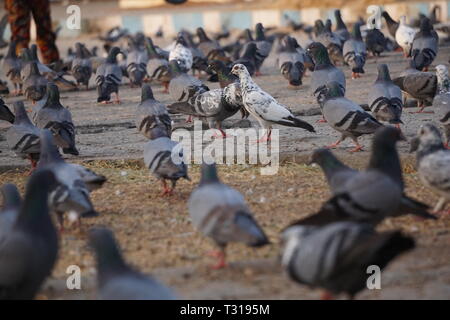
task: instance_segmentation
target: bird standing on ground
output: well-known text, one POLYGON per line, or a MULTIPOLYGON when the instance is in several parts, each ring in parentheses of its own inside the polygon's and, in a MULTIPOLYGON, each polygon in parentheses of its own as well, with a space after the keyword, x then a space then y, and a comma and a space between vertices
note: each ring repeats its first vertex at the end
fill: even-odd
POLYGON ((336 22, 336 27, 334 33, 338 35, 341 41, 341 43, 345 43, 351 36, 349 31, 348 30, 346 25, 343 20, 341 15, 341 11, 338 9, 334 11, 334 14, 336 22))
POLYGON ((26 98, 34 103, 39 100, 42 99, 45 94, 46 87, 48 80, 40 74, 36 62, 30 62, 30 73, 25 79, 23 83, 23 88, 26 98))
POLYGON ((357 140, 358 137, 365 134, 373 134, 382 124, 376 120, 373 116, 363 110, 360 105, 344 97, 341 86, 337 82, 331 81, 326 86, 326 92, 322 109, 322 111, 324 118, 329 125, 336 130, 341 133, 341 137, 333 144, 327 147, 334 148, 348 137, 349 137, 353 140, 356 146, 351 152, 361 151, 362 147, 357 140))
POLYGON ((411 51, 416 31, 412 28, 407 25, 406 24, 406 18, 407 17, 403 16, 400 19, 400 24, 396 31, 395 36, 395 38, 400 47, 402 48, 404 53, 404 57, 408 57, 411 56, 411 51))
POLYGON ((89 81, 92 75, 92 63, 89 56, 88 56, 83 44, 77 42, 75 45, 75 56, 73 60, 71 66, 71 73, 76 80, 78 85, 83 84, 87 91, 89 86, 89 81))
POLYGON ((96 70, 95 81, 97 88, 98 95, 97 102, 104 104, 110 103, 112 93, 116 94, 115 95, 114 103, 120 103, 119 94, 119 86, 122 80, 122 72, 121 68, 117 65, 117 55, 121 52, 119 47, 113 47, 109 52, 105 62, 100 65, 96 70))
POLYGON ((189 198, 188 205, 189 214, 194 225, 198 230, 206 236, 212 238, 220 250, 211 254, 218 259, 218 263, 212 267, 216 269, 225 267, 225 249, 228 243, 235 242, 242 242, 251 247, 260 247, 269 243, 268 239, 264 232, 252 215, 250 210, 247 206, 243 197, 239 192, 228 186, 220 182, 215 164, 210 164, 203 163, 201 170, 201 179, 199 185, 191 194, 189 198))
POLYGON ((411 52, 411 56, 415 63, 418 70, 427 71, 429 66, 431 65, 435 58, 438 52, 438 46, 439 38, 436 32, 434 31, 429 19, 425 17, 421 22, 420 27, 420 31, 416 33, 413 40, 411 52))
POLYGON ((173 61, 173 60, 177 62, 181 71, 187 73, 192 67, 193 61, 193 57, 191 52, 189 49, 186 41, 182 34, 180 33, 177 38, 175 47, 170 51, 169 57, 169 61, 173 61))
POLYGON ((277 124, 292 127, 304 128, 310 132, 315 132, 314 128, 306 122, 296 117, 284 106, 280 104, 271 96, 260 88, 252 79, 245 66, 241 64, 238 64, 233 67, 231 72, 239 77, 243 104, 247 111, 256 118, 256 119, 265 130, 265 134, 258 142, 270 141, 271 137, 272 124, 277 124))
POLYGON ((174 59, 169 62, 171 77, 168 88, 169 93, 172 100, 180 102, 188 101, 190 98, 209 90, 209 88, 198 79, 186 73, 181 70, 179 65, 174 59))
POLYGON ((277 54, 277 65, 281 72, 284 78, 289 81, 289 84, 293 86, 298 86, 302 84, 302 79, 305 72, 304 60, 304 56, 298 51, 295 45, 296 41, 288 36, 284 38, 285 44, 277 54))
POLYGON ((364 68, 367 53, 365 44, 362 38, 360 28, 360 24, 356 23, 353 28, 352 34, 350 38, 344 43, 343 48, 344 61, 351 67, 352 71, 352 78, 355 79, 361 77, 360 74, 364 73, 364 68))

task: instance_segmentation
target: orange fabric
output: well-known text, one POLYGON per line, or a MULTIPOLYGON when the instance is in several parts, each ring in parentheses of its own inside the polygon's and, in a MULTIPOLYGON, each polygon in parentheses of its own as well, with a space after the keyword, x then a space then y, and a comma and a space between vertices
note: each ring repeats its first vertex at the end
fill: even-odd
POLYGON ((22 48, 28 47, 30 39, 30 25, 31 17, 32 15, 36 25, 37 33, 37 44, 41 52, 43 59, 43 63, 47 64, 59 60, 59 53, 55 43, 56 38, 55 33, 52 31, 50 9, 50 5, 48 0, 5 0, 5 8, 9 14, 8 18, 11 29, 11 40, 17 42, 17 52, 19 53, 22 48))

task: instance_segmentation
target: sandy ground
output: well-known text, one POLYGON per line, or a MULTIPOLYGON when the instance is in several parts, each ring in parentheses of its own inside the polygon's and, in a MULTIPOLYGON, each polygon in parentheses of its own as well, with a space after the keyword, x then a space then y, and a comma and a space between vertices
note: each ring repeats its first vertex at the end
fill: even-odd
MULTIPOLYGON (((77 130, 77 143, 81 156, 67 157, 68 161, 80 162, 109 178, 104 188, 91 194, 95 205, 101 216, 84 220, 81 230, 68 225, 60 240, 59 261, 52 275, 39 295, 40 299, 60 299, 95 298, 95 266, 92 254, 86 243, 86 230, 95 225, 104 225, 114 230, 128 261, 143 271, 153 274, 175 289, 183 299, 317 299, 321 291, 297 285, 288 279, 279 266, 279 231, 291 221, 314 212, 329 195, 320 169, 303 164, 312 150, 334 142, 340 136, 327 125, 314 123, 320 118, 317 106, 309 91, 309 77, 305 78, 304 85, 296 89, 289 88, 273 64, 273 56, 263 66, 263 76, 255 79, 261 87, 316 127, 317 134, 311 134, 299 129, 280 127, 280 151, 283 161, 277 175, 262 176, 259 166, 249 165, 219 166, 220 174, 224 182, 236 188, 244 194, 257 219, 270 237, 272 245, 256 250, 239 245, 231 245, 228 252, 230 265, 227 269, 216 271, 208 269, 211 262, 204 254, 214 247, 192 227, 187 212, 187 199, 199 180, 199 166, 190 166, 192 182, 181 181, 174 196, 169 198, 160 198, 160 186, 142 165, 142 151, 145 140, 134 127, 134 111, 140 99, 140 89, 121 86, 122 105, 99 106, 95 104, 96 90, 62 93, 62 103, 71 110, 77 130), (67 267, 74 264, 80 266, 82 273, 82 290, 67 290, 65 284, 67 267)), ((417 249, 399 258, 382 273, 382 290, 362 291, 358 299, 450 299, 450 219, 448 215, 436 221, 419 221, 409 217, 387 219, 379 229, 400 229, 417 239, 417 249)), ((5 141, 0 141, 0 184, 15 182, 23 189, 26 178, 24 174, 26 162, 17 158, 9 149, 5 141)), ((398 145, 403 161, 408 194, 431 205, 437 200, 436 196, 422 186, 414 168, 414 156, 407 154, 408 142, 398 145)), ((344 67, 347 77, 347 96, 361 104, 365 104, 369 86, 376 78, 376 62, 371 59, 366 66, 366 74, 360 80, 350 80, 350 69, 344 67)), ((360 140, 366 147, 364 152, 350 154, 351 141, 346 142, 335 152, 348 164, 362 169, 368 160, 371 136, 360 140)), ((412 115, 406 109, 402 118, 405 123, 403 130, 408 139, 413 136, 420 124, 434 119, 432 114, 412 115)), ((389 53, 377 61, 389 64, 393 77, 405 68, 405 62, 400 53, 389 53)), ((162 93, 161 86, 154 86, 155 97, 166 103, 171 103, 169 96, 162 93)), ((449 48, 441 48, 436 63, 448 62, 449 48)), ((9 125, 1 122, 0 135, 4 135, 9 125)), ((8 105, 17 98, 5 97, 8 105)), ((217 84, 207 83, 213 89, 217 84)), ((251 124, 257 126, 256 122, 250 118, 251 124)), ((31 110, 31 103, 25 103, 31 110)))

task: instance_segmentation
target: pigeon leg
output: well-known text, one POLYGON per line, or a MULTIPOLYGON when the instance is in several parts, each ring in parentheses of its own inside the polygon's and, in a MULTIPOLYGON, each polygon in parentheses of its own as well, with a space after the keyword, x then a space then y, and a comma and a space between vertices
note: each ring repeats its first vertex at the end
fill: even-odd
POLYGON ((115 97, 114 103, 117 104, 121 104, 121 103, 118 92, 116 92, 114 93, 115 97))
POLYGON ((425 67, 421 70, 424 72, 428 72, 429 68, 428 70, 428 67, 425 67))
POLYGON ((316 123, 327 123, 327 121, 324 117, 323 115, 322 118, 322 119, 317 120, 316 123))
POLYGON ((65 229, 64 228, 64 213, 60 212, 56 212, 56 215, 59 228, 59 233, 63 233, 65 229))
POLYGON ((333 300, 333 295, 328 291, 324 291, 322 294, 320 299, 323 300, 333 300))
POLYGON ((343 141, 342 137, 340 138, 334 143, 325 147, 325 148, 329 148, 330 149, 335 148, 343 141))
POLYGON ((168 86, 169 88, 169 83, 167 82, 164 83, 164 88, 163 93, 169 94, 167 93, 169 93, 168 86))
POLYGON ((35 170, 37 165, 37 161, 32 158, 31 155, 28 155, 28 159, 30 160, 31 166, 31 167, 28 173, 27 174, 28 176, 32 176, 31 175, 35 170))
POLYGON ((446 149, 450 149, 449 144, 450 143, 446 142, 445 141, 444 146, 446 149))
POLYGON ((419 107, 418 105, 419 109, 420 110, 413 112, 409 112, 412 114, 428 113, 434 113, 434 111, 424 111, 425 107, 426 107, 424 103, 420 103, 419 107))
POLYGON ((358 152, 363 150, 363 146, 360 145, 356 138, 354 139, 353 140, 355 144, 355 148, 349 151, 352 152, 358 152))
POLYGON ((226 261, 225 257, 226 257, 224 248, 220 248, 219 250, 212 251, 207 254, 209 256, 211 256, 217 259, 217 263, 215 265, 211 266, 211 268, 217 270, 217 269, 221 269, 226 267, 226 261))
POLYGON ((258 70, 256 71, 255 72, 255 76, 262 76, 262 73, 258 70))
POLYGON ((172 190, 168 188, 166 180, 163 179, 162 181, 163 187, 163 191, 162 196, 171 195, 173 190, 172 190))
POLYGON ((213 137, 219 139, 221 138, 224 139, 227 137, 226 133, 221 129, 216 129, 221 133, 219 134, 216 132, 215 131, 213 137))
POLYGON ((186 123, 192 123, 193 121, 192 122, 192 117, 193 116, 189 115, 186 120, 186 123))

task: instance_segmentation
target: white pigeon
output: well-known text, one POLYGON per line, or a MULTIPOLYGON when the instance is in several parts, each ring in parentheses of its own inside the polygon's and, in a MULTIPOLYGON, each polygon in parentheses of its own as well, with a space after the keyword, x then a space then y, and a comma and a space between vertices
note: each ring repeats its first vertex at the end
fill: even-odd
POLYGON ((314 128, 308 123, 295 117, 287 108, 276 101, 272 96, 261 89, 252 79, 246 67, 241 64, 235 64, 230 72, 239 77, 240 81, 243 103, 246 110, 257 119, 261 126, 266 130, 265 135, 257 142, 262 142, 269 141, 271 136, 272 125, 277 124, 286 126, 303 128, 311 132, 315 132, 314 128))
POLYGON ((412 28, 406 24, 406 18, 407 17, 403 16, 400 19, 400 24, 395 34, 395 39, 396 41, 403 50, 404 52, 404 56, 406 57, 410 56, 410 54, 414 37, 416 33, 415 29, 412 28))
POLYGON ((179 35, 177 39, 175 47, 170 51, 169 56, 169 61, 173 60, 177 61, 179 65, 181 70, 184 72, 188 72, 192 67, 193 61, 193 56, 191 51, 188 47, 186 41, 182 35, 179 35))

